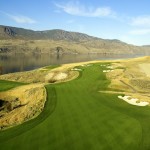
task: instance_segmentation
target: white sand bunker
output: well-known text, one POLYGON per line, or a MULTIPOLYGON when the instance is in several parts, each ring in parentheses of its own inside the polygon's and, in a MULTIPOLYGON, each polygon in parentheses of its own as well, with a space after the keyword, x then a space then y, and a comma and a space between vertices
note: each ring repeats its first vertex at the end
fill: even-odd
POLYGON ((123 100, 132 105, 141 106, 145 106, 149 105, 149 102, 136 102, 139 100, 136 98, 131 98, 131 96, 118 96, 118 98, 123 100))
POLYGON ((82 69, 77 68, 73 68, 70 70, 75 71, 82 71, 82 69))
POLYGON ((52 78, 53 78, 54 74, 53 72, 48 74, 45 76, 45 81, 47 81, 52 78))
POLYGON ((107 65, 101 65, 99 66, 103 66, 109 69, 113 69, 113 66, 107 65))
POLYGON ((68 76, 68 74, 63 72, 52 72, 48 74, 45 76, 45 81, 56 81, 54 82, 59 81, 66 79, 68 76))
POLYGON ((61 73, 63 72, 56 74, 56 76, 54 78, 57 80, 61 80, 67 78, 68 75, 65 73, 61 73))
POLYGON ((107 73, 108 72, 113 72, 114 70, 113 71, 113 66, 107 65, 101 65, 99 66, 104 66, 108 69, 107 70, 103 70, 103 72, 107 73))
POLYGON ((113 66, 107 66, 107 68, 112 69, 113 69, 113 66))
POLYGON ((115 70, 103 70, 103 72, 113 72, 115 70))

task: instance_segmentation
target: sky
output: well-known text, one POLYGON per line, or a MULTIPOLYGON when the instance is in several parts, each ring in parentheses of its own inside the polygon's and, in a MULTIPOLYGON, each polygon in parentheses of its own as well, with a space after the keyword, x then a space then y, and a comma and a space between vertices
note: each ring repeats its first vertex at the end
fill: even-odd
POLYGON ((35 30, 40 30, 62 29, 64 30, 85 33, 89 35, 105 39, 117 39, 130 44, 139 45, 150 45, 150 0, 0 0, 0 25, 4 25, 18 27, 35 30))

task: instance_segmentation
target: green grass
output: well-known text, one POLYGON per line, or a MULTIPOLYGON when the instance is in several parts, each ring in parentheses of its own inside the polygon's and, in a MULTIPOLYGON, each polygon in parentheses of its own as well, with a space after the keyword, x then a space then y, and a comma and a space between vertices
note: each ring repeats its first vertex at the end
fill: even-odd
POLYGON ((54 65, 50 66, 47 66, 42 69, 45 69, 50 70, 56 68, 60 66, 61 65, 54 65))
POLYGON ((92 66, 86 67, 77 79, 69 82, 46 86, 48 97, 44 111, 36 118, 30 121, 16 127, 0 132, 0 146, 1 150, 38 150, 36 149, 43 150, 150 150, 150 141, 149 143, 150 135, 149 133, 150 129, 150 111, 149 107, 139 107, 130 105, 123 101, 119 100, 115 94, 107 94, 99 93, 98 90, 105 90, 110 82, 106 79, 105 75, 102 71, 104 67, 100 67, 100 64, 95 64, 92 66))
POLYGON ((122 67, 120 66, 115 68, 116 69, 121 69, 126 70, 126 67, 122 67))
POLYGON ((8 81, 4 80, 0 80, 0 92, 3 91, 5 91, 10 89, 21 85, 26 85, 24 83, 16 82, 8 81))

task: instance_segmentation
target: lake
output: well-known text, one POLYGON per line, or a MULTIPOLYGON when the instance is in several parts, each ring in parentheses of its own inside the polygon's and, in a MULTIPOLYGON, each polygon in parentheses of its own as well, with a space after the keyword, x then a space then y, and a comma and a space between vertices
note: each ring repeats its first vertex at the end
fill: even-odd
POLYGON ((26 71, 38 68, 45 66, 51 65, 60 64, 70 63, 87 61, 96 60, 103 60, 120 59, 135 57, 138 57, 135 55, 123 55, 105 54, 73 54, 75 55, 67 54, 59 55, 41 54, 42 55, 37 54, 27 55, 20 54, 16 54, 11 56, 9 55, 0 55, 0 74, 4 74, 16 72, 26 71))

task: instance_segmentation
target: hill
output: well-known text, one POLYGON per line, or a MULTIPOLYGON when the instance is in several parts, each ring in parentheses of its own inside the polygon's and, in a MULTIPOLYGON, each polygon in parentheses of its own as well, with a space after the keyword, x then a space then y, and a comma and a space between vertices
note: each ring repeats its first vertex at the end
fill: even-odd
POLYGON ((1 26, 0 24, 0 39, 4 39, 6 40, 11 38, 11 39, 15 38, 17 39, 34 40, 49 40, 47 39, 56 40, 60 40, 77 41, 82 41, 86 40, 99 39, 82 33, 74 32, 70 32, 58 29, 51 30, 39 31, 35 31, 27 29, 13 27, 7 26, 1 26))
POLYGON ((150 47, 148 46, 143 46, 141 47, 128 44, 118 40, 111 40, 103 39, 76 32, 71 32, 57 29, 53 30, 39 31, 35 31, 26 29, 7 26, 2 26, 1 24, 0 29, 0 53, 62 53, 94 53, 99 53, 120 54, 149 54, 150 52, 150 47))

